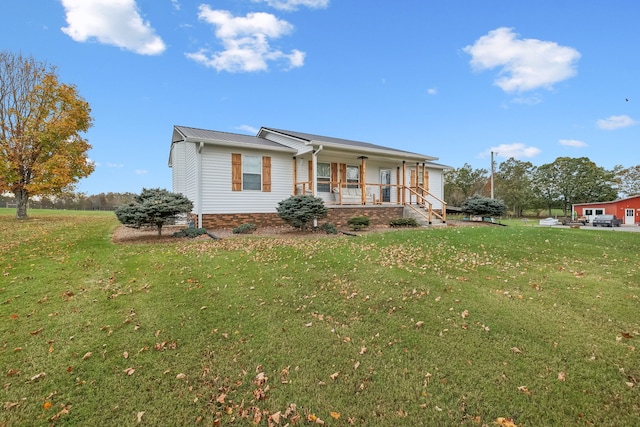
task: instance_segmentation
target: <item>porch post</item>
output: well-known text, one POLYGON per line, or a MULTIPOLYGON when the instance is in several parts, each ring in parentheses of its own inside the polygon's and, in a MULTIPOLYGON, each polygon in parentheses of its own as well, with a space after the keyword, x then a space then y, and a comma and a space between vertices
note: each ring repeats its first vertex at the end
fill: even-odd
POLYGON ((360 176, 361 190, 361 204, 364 205, 366 204, 366 161, 367 157, 366 156, 362 156, 358 158, 362 159, 361 160, 360 176))
POLYGON ((396 173, 397 171, 396 184, 397 182, 396 189, 397 196, 396 199, 396 203, 399 204, 401 203, 401 190, 400 185, 401 181, 400 172, 400 168, 398 165, 396 173))
POLYGON ((402 202, 403 206, 406 202, 406 163, 404 160, 402 163, 402 198, 401 196, 402 202))

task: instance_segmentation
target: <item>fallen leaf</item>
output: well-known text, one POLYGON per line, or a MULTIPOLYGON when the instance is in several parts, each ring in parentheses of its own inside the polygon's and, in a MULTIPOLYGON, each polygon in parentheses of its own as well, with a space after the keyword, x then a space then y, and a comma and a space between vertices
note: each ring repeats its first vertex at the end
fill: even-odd
POLYGON ((518 392, 519 391, 526 393, 524 394, 531 395, 531 393, 529 389, 525 386, 519 386, 518 388, 518 392))
POLYGON ((418 328, 422 327, 424 325, 424 321, 419 321, 417 322, 416 322, 415 326, 418 328))
POLYGON ((632 382, 626 382, 626 385, 630 388, 632 388, 636 385, 632 382))
POLYGON ((142 420, 142 418, 145 413, 145 411, 141 411, 137 413, 137 421, 139 424, 142 420))
POLYGON ((45 410, 49 409, 53 406, 51 402, 50 401, 46 401, 45 403, 44 401, 43 408, 45 410))
POLYGON ((92 352, 87 352, 87 354, 86 352, 82 358, 82 360, 87 360, 90 356, 91 358, 92 352))
POLYGON ((176 379, 182 379, 186 378, 186 375, 184 373, 180 373, 176 375, 176 379))
POLYGON ((4 405, 4 409, 7 410, 9 410, 15 407, 19 406, 19 402, 6 402, 4 405))
POLYGON ((510 349, 513 354, 523 354, 523 353, 520 349, 516 347, 513 347, 510 349))
POLYGON ((123 372, 124 372, 129 376, 133 375, 133 374, 135 371, 135 369, 131 367, 124 369, 123 372))
POLYGON ((30 334, 35 336, 36 335, 37 335, 45 329, 42 327, 34 331, 31 331, 30 334))
POLYGON ((61 417, 61 416, 66 414, 70 412, 69 411, 71 407, 71 405, 67 405, 60 411, 57 414, 50 418, 51 421, 55 421, 61 417))
POLYGON ((330 412, 330 416, 335 419, 336 419, 336 420, 340 418, 340 413, 338 412, 330 412))
POLYGON ((336 372, 332 374, 331 373, 330 377, 333 381, 334 380, 339 376, 340 372, 336 372))
POLYGON ((468 310, 464 310, 461 315, 463 319, 464 319, 468 317, 469 317, 469 312, 468 310))
POLYGON ((634 337, 630 334, 626 332, 622 331, 621 334, 622 337, 626 339, 630 339, 634 337))
POLYGON ((45 372, 41 372, 41 373, 35 375, 30 378, 30 381, 35 381, 43 378, 46 374, 45 372))
POLYGON ((15 369, 13 368, 8 370, 6 376, 9 377, 17 375, 21 372, 19 369, 15 369))
POLYGON ((499 417, 494 421, 494 424, 504 427, 517 427, 516 425, 511 418, 499 417))
POLYGON ((123 357, 126 359, 128 359, 129 355, 127 351, 124 351, 123 353, 123 357))
POLYGON ((559 372, 558 375, 558 380, 561 381, 566 381, 566 376, 564 372, 559 372))

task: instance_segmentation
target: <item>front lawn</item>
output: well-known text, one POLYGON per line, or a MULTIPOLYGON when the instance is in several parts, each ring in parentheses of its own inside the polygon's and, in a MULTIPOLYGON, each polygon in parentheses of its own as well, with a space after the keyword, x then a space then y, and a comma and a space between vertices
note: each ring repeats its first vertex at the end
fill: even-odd
POLYGON ((5 374, 0 425, 168 425, 362 425, 401 426, 445 425, 616 426, 636 424, 640 416, 640 360, 636 343, 640 334, 640 254, 637 233, 594 233, 589 231, 535 227, 453 227, 393 231, 350 237, 288 239, 262 236, 149 244, 112 244, 110 235, 118 224, 113 213, 30 212, 31 219, 18 222, 8 210, 0 213, 0 331, 2 338, 0 362, 5 374))

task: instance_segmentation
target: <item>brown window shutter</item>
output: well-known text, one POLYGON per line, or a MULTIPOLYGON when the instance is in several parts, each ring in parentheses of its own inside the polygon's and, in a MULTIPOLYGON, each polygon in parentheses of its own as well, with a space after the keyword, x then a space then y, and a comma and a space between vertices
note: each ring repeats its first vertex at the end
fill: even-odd
POLYGON ((232 191, 242 191, 242 158, 241 154, 232 153, 232 191))
POLYGON ((262 156, 262 192, 271 192, 271 157, 267 156, 262 156))
POLYGON ((340 173, 340 180, 343 184, 344 183, 347 181, 346 176, 346 164, 341 164, 339 165, 340 173))
POLYGON ((410 186, 415 189, 417 185, 417 181, 416 172, 414 169, 411 169, 410 172, 410 186))
POLYGON ((428 172, 425 168, 423 176, 423 188, 427 191, 429 191, 429 170, 428 172))
POLYGON ((310 159, 308 162, 308 181, 310 186, 309 190, 312 190, 314 187, 314 179, 315 179, 313 167, 313 163, 310 159))

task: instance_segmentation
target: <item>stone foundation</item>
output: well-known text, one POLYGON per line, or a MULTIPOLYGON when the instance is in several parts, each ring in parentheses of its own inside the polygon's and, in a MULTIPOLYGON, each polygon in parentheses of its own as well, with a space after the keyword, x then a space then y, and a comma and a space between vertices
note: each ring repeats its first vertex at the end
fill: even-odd
MULTIPOLYGON (((319 220, 319 225, 326 222, 331 222, 339 227, 345 227, 349 218, 359 216, 366 216, 370 218, 370 225, 387 225, 391 219, 403 218, 403 206, 350 206, 348 207, 329 207, 328 217, 319 220)), ((244 213, 240 214, 202 214, 202 228, 209 229, 226 229, 235 228, 245 223, 252 223, 259 227, 263 227, 286 226, 287 224, 275 213, 244 213)))

